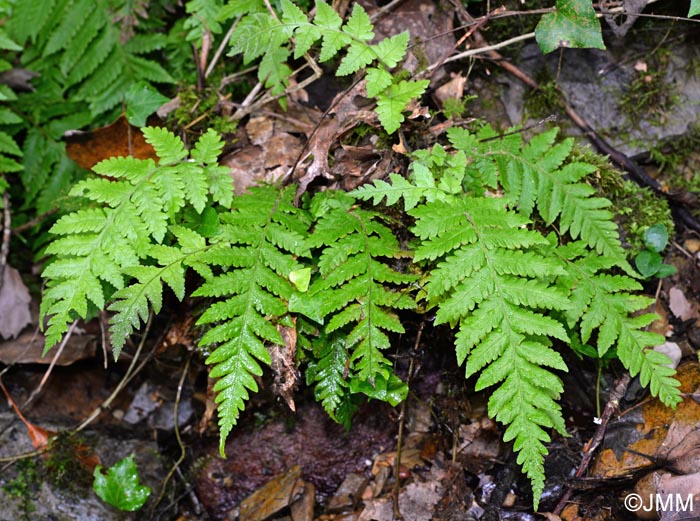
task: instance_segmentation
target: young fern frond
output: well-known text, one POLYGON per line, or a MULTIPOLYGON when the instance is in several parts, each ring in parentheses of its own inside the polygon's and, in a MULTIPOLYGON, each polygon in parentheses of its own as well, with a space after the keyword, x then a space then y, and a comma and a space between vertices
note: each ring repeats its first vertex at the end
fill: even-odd
POLYGON ((359 4, 355 4, 352 12, 345 23, 332 7, 321 0, 316 0, 316 12, 313 21, 309 21, 306 13, 289 0, 282 0, 282 12, 279 18, 266 11, 262 1, 252 7, 233 33, 231 55, 241 54, 246 64, 261 57, 257 78, 275 95, 283 93, 288 86, 292 71, 286 61, 292 53, 289 47, 291 40, 294 48, 293 57, 299 59, 311 50, 312 46, 321 41, 319 61, 324 62, 332 59, 345 50, 336 72, 336 76, 344 76, 366 70, 367 95, 377 99, 377 114, 382 125, 389 134, 398 129, 404 118, 402 113, 411 100, 422 95, 429 82, 408 80, 396 81, 389 71, 404 59, 407 49, 409 34, 404 32, 385 39, 376 44, 369 43, 374 37, 374 28, 367 13, 359 4))
POLYGON ((321 335, 314 345, 314 359, 309 362, 306 371, 306 384, 314 386, 314 396, 322 405, 324 409, 334 420, 347 425, 348 418, 344 418, 337 412, 350 393, 350 385, 345 373, 349 358, 343 335, 337 334, 332 336, 321 335))
POLYGON ((130 332, 147 313, 147 300, 157 311, 160 307, 160 293, 163 280, 181 297, 182 293, 182 261, 200 247, 195 237, 181 228, 173 228, 177 214, 188 204, 200 213, 209 199, 229 205, 233 196, 233 188, 226 168, 218 166, 214 160, 224 145, 213 130, 202 137, 192 152, 193 162, 185 161, 187 154, 181 140, 166 130, 157 128, 144 128, 144 136, 162 159, 160 163, 126 157, 108 159, 95 166, 94 172, 107 177, 91 178, 76 184, 70 194, 92 202, 81 209, 59 219, 49 232, 58 236, 45 251, 54 258, 42 273, 48 284, 41 305, 41 317, 50 316, 46 336, 46 351, 56 344, 75 317, 87 317, 90 303, 101 310, 110 298, 117 300, 110 308, 117 312, 112 319, 111 336, 116 358, 130 332), (178 248, 169 250, 164 241, 169 229, 181 243, 178 248), (133 276, 139 281, 134 285, 129 283, 133 276))
POLYGON ((290 273, 303 267, 296 258, 310 255, 306 237, 309 224, 308 217, 293 205, 294 187, 281 190, 269 186, 250 189, 251 193, 235 198, 233 212, 221 215, 222 227, 218 240, 220 244, 197 259, 206 264, 220 267, 220 273, 205 278, 205 282, 192 295, 202 297, 215 297, 219 300, 210 306, 199 319, 198 324, 216 324, 202 337, 200 345, 214 347, 206 362, 213 365, 210 376, 218 379, 215 385, 220 431, 220 450, 223 455, 226 439, 244 407, 250 391, 257 392, 255 377, 262 374, 260 363, 271 364, 270 354, 265 347, 266 342, 284 347, 285 343, 276 326, 287 312, 287 306, 294 289, 289 279, 290 273))

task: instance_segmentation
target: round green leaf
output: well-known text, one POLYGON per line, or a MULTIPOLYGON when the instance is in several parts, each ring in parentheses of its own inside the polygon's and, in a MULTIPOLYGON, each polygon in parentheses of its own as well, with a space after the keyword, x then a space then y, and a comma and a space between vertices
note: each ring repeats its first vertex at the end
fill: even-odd
POLYGON ((672 265, 666 264, 662 264, 659 268, 656 274, 657 278, 664 278, 671 275, 675 274, 677 271, 676 267, 672 265))
POLYGON ((535 30, 536 40, 542 52, 546 54, 555 50, 560 47, 605 49, 602 37, 601 27, 590 0, 557 0, 555 12, 543 15, 535 30))
POLYGON ((646 246, 651 250, 660 253, 665 249, 668 243, 668 233, 665 226, 662 224, 658 224, 648 228, 644 235, 644 241, 646 246))
POLYGON ((656 274, 659 270, 663 263, 660 255, 656 252, 648 250, 641 251, 635 259, 635 264, 639 272, 644 278, 648 278, 656 274))

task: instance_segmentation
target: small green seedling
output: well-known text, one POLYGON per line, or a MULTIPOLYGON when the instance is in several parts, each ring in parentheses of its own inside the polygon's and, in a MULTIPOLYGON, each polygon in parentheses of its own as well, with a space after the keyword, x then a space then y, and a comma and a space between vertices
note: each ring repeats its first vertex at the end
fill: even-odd
POLYGON ((663 278, 676 273, 676 268, 668 264, 664 264, 661 254, 668 244, 668 233, 664 224, 658 224, 648 228, 645 232, 644 237, 644 242, 646 249, 642 250, 635 258, 635 263, 638 270, 643 277, 648 279, 654 276, 658 278, 663 278))
POLYGON ((151 489, 147 486, 140 484, 138 471, 133 454, 124 458, 108 469, 106 475, 102 471, 102 466, 98 465, 94 471, 93 489, 102 500, 120 510, 132 512, 141 509, 151 494, 151 489))

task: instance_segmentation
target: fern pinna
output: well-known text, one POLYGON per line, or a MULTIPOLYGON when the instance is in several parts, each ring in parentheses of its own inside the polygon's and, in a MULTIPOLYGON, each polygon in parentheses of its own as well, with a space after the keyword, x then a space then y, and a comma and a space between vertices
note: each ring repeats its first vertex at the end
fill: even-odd
POLYGON ((608 201, 595 195, 595 190, 583 180, 596 168, 583 162, 568 161, 573 145, 572 139, 555 144, 557 130, 548 131, 524 145, 517 131, 500 137, 487 126, 474 133, 456 127, 447 133, 453 153, 440 146, 416 153, 409 179, 390 174, 390 182, 378 181, 354 191, 357 198, 394 204, 403 199, 405 209, 417 220, 411 229, 417 238, 414 260, 428 273, 425 296, 429 305, 437 307, 436 322, 457 326, 456 350, 459 363, 466 362, 466 376, 478 374, 477 389, 497 386, 489 401, 489 414, 506 425, 504 439, 513 440, 519 463, 532 482, 536 506, 544 486, 544 459, 549 428, 565 434, 563 418, 556 402, 563 387, 554 370, 567 370, 562 359, 552 346, 554 340, 572 344, 567 329, 587 343, 595 329, 600 357, 615 343, 622 364, 667 405, 675 405, 681 398, 667 357, 649 348, 664 341, 660 336, 643 331, 655 315, 631 316, 649 304, 649 299, 629 293, 642 289, 630 276, 613 274, 615 269, 633 273, 625 258, 608 201), (529 221, 535 210, 546 226, 556 224, 563 245, 544 237, 529 221))

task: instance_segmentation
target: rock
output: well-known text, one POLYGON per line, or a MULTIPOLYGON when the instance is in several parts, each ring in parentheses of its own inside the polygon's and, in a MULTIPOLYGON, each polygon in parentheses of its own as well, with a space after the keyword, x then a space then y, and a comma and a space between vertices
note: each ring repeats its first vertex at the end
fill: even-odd
MULTIPOLYGON (((627 111, 622 105, 622 101, 631 84, 641 72, 635 69, 635 60, 625 60, 630 54, 648 53, 651 49, 638 42, 632 42, 616 52, 612 47, 604 51, 593 49, 566 49, 560 61, 558 52, 544 57, 535 42, 524 46, 516 63, 525 72, 534 78, 545 76, 557 79, 557 83, 571 106, 597 131, 610 142, 613 147, 630 156, 650 150, 663 142, 686 133, 691 123, 700 119, 700 77, 688 66, 694 51, 690 46, 674 45, 665 68, 665 83, 674 95, 675 101, 663 115, 663 121, 651 121, 659 116, 646 117, 642 114, 637 114, 638 122, 631 121, 627 111)), ((525 112, 526 89, 519 80, 504 74, 502 81, 509 85, 504 91, 502 100, 512 124, 524 124, 529 117, 525 112)), ((573 135, 581 135, 578 129, 571 128, 567 131, 573 135)), ((532 119, 547 116, 539 114, 532 119)))
POLYGON ((697 253, 700 249, 700 239, 696 239, 692 238, 694 239, 687 239, 684 243, 684 248, 690 253, 697 253))
POLYGON ((671 363, 667 365, 675 370, 683 357, 682 352, 680 348, 676 343, 667 341, 663 344, 655 347, 654 350, 658 352, 662 353, 666 355, 671 359, 671 363))

